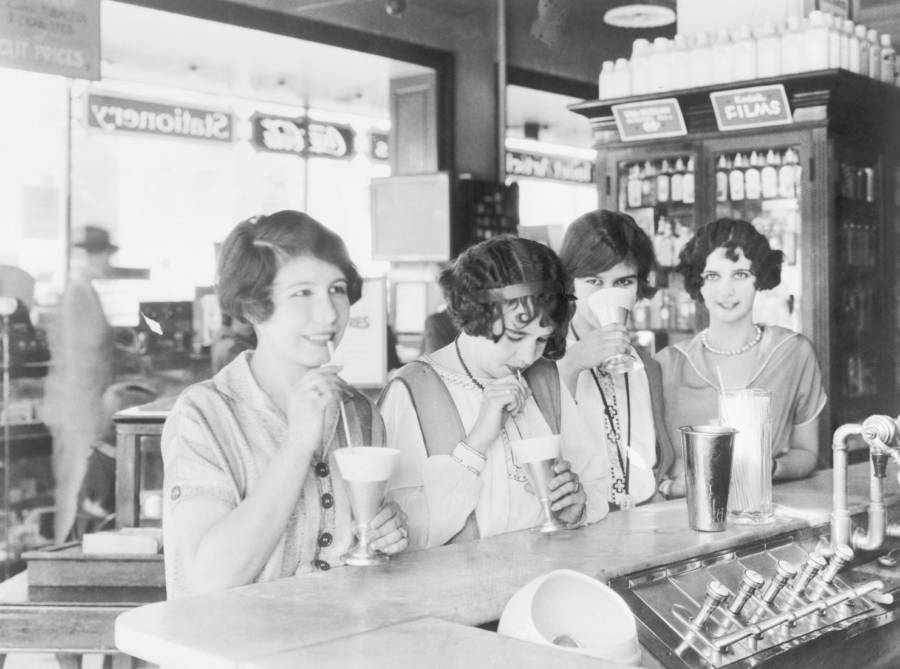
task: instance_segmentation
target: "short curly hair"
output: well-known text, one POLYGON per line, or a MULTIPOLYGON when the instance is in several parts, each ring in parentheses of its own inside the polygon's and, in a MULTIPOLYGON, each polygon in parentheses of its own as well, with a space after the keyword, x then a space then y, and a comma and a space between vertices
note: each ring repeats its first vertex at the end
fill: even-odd
POLYGON ((724 248, 728 259, 734 261, 738 259, 737 248, 751 263, 751 269, 755 277, 755 286, 757 290, 765 290, 773 288, 780 284, 782 266, 785 256, 780 250, 773 250, 766 237, 762 234, 750 223, 742 220, 727 218, 720 218, 701 227, 686 244, 679 255, 679 262, 676 269, 684 278, 685 287, 691 297, 700 302, 704 302, 700 291, 704 283, 702 276, 709 255, 719 248, 724 248))
POLYGON ((562 244, 559 255, 568 273, 575 278, 590 277, 606 271, 624 261, 631 261, 637 268, 637 299, 652 298, 658 288, 650 284, 649 278, 657 263, 652 242, 644 230, 640 228, 632 217, 623 213, 606 210, 595 210, 582 215, 568 226, 562 244))
POLYGON ((344 275, 348 283, 348 296, 351 305, 361 297, 362 280, 340 236, 306 214, 296 211, 284 210, 272 214, 253 217, 238 224, 227 237, 219 253, 217 273, 217 292, 223 312, 242 322, 264 322, 273 314, 272 286, 280 268, 295 257, 311 256, 335 265, 344 275))
POLYGON ((557 360, 565 354, 566 336, 574 308, 573 285, 558 256, 548 247, 538 242, 509 235, 501 235, 474 245, 459 255, 440 275, 439 281, 447 303, 447 310, 458 329, 469 335, 488 338, 496 342, 504 335, 506 326, 503 317, 503 310, 512 305, 524 307, 528 324, 538 317, 540 325, 553 327, 543 355, 550 360, 557 360), (531 282, 547 282, 556 285, 547 291, 503 302, 484 298, 485 291, 531 282), (494 325, 499 320, 504 326, 499 334, 494 331, 494 325))

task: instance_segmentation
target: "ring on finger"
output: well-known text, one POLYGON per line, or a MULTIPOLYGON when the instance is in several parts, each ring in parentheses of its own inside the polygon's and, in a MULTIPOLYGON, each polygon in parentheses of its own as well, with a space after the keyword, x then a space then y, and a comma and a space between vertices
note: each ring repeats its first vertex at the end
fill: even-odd
POLYGON ((407 540, 408 536, 408 531, 406 527, 401 527, 399 528, 398 528, 402 538, 407 540))
POLYGON ((581 485, 579 481, 575 481, 574 484, 574 488, 573 492, 576 493, 581 489, 581 485))

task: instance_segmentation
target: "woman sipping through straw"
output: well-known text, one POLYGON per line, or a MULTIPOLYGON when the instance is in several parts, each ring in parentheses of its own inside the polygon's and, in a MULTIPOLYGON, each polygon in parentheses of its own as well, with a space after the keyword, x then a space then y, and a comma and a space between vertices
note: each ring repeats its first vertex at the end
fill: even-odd
POLYGON ((401 463, 389 486, 389 496, 398 501, 409 515, 410 545, 419 549, 538 526, 542 519, 542 505, 526 478, 526 471, 514 458, 511 441, 560 434, 560 456, 553 465, 549 488, 550 506, 558 521, 569 527, 600 520, 607 512, 609 473, 605 453, 592 445, 570 393, 563 387, 553 361, 565 353, 567 329, 572 312, 572 284, 554 251, 535 241, 502 235, 476 245, 465 251, 439 276, 450 314, 461 333, 454 342, 403 367, 387 387, 380 403, 386 426, 388 446, 401 450, 401 463))
MULTIPOLYGON (((794 479, 809 476, 818 460, 818 418, 827 401, 820 370, 812 344, 806 337, 788 329, 754 323, 753 308, 758 291, 772 289, 780 283, 783 253, 770 247, 767 239, 748 222, 724 218, 701 227, 681 251, 677 269, 684 277, 686 288, 693 298, 705 304, 709 312, 709 327, 691 339, 665 348, 656 356, 662 368, 666 427, 674 443, 679 443, 678 426, 708 423, 718 416, 718 397, 721 386, 728 389, 757 388, 772 392, 771 411, 774 479, 794 479)), ((684 496, 684 475, 681 455, 676 448, 677 458, 668 478, 659 483, 659 491, 667 496, 684 496)))

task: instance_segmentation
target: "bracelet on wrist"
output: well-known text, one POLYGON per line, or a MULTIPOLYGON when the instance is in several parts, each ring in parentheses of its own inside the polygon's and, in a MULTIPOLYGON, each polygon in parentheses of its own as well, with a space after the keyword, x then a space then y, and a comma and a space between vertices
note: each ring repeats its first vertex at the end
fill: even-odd
POLYGON ((461 446, 469 452, 486 462, 486 455, 469 445, 465 440, 461 440, 458 445, 461 446))

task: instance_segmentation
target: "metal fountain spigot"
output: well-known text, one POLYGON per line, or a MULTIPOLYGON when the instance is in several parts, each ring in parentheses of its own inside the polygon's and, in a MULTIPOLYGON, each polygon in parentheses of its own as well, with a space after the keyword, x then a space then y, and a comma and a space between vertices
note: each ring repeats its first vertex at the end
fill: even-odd
POLYGON ((834 550, 841 544, 851 544, 853 548, 870 551, 876 550, 882 546, 886 532, 887 519, 884 501, 884 480, 889 456, 900 465, 900 428, 897 420, 887 416, 875 415, 866 419, 862 424, 844 424, 835 431, 833 439, 833 510, 831 516, 831 545, 834 550), (868 526, 866 531, 851 532, 851 520, 849 511, 847 485, 847 438, 859 433, 869 447, 871 460, 870 497, 868 508, 868 526))

